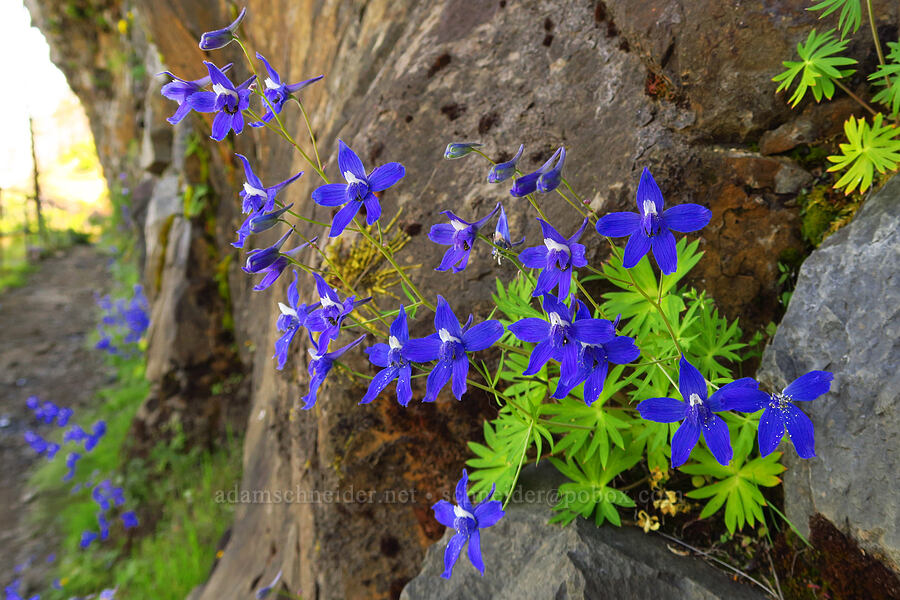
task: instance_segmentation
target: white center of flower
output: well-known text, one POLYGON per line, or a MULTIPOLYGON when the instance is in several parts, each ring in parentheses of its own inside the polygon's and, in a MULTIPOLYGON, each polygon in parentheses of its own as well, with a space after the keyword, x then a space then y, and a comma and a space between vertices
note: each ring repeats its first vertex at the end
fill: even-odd
POLYGON ((259 196, 266 197, 267 195, 266 191, 259 188, 253 186, 247 182, 243 183, 243 188, 248 196, 259 196))
POLYGON ((554 250, 568 254, 570 254, 570 250, 568 246, 560 243, 548 238, 544 238, 544 243, 548 250, 554 250))
POLYGON ((655 203, 651 200, 645 200, 643 204, 643 209, 644 215, 650 216, 654 216, 658 214, 655 203))
POLYGON ((321 359, 324 355, 320 354, 318 354, 315 349, 310 348, 312 349, 308 349, 308 352, 314 361, 317 361, 321 359))
POLYGON ((549 319, 551 326, 556 326, 567 325, 568 321, 564 319, 557 313, 551 312, 549 315, 549 319))
POLYGON ((451 219, 450 223, 456 232, 457 231, 461 231, 465 229, 469 226, 468 224, 461 221, 451 219))
POLYGON ((320 301, 323 307, 327 308, 334 307, 342 307, 341 303, 335 301, 331 299, 327 296, 322 296, 324 297, 320 297, 320 301))
POLYGON ((439 332, 439 336, 442 342, 445 343, 450 342, 454 342, 461 343, 460 339, 450 334, 450 332, 446 329, 441 329, 439 332))
POLYGON ((267 89, 278 90, 281 86, 273 81, 271 78, 266 78, 265 82, 264 82, 267 89))
POLYGON ((294 317, 299 318, 298 313, 292 308, 280 302, 278 304, 280 310, 282 314, 294 317))
POLYGON ((363 180, 358 178, 351 172, 348 170, 343 173, 344 178, 349 184, 360 183, 365 183, 363 180))
POLYGON ((473 514, 467 511, 461 507, 455 504, 454 509, 454 515, 458 518, 469 518, 475 521, 475 518, 473 514))
POLYGON ((239 94, 235 91, 227 88, 221 84, 216 83, 212 87, 213 91, 218 95, 229 95, 237 98, 239 94))
POLYGON ((702 401, 698 394, 694 393, 692 393, 689 398, 689 402, 691 407, 702 404, 702 401))
POLYGON ((401 344, 397 337, 393 336, 390 336, 388 342, 389 342, 389 346, 392 350, 396 350, 401 348, 401 344))

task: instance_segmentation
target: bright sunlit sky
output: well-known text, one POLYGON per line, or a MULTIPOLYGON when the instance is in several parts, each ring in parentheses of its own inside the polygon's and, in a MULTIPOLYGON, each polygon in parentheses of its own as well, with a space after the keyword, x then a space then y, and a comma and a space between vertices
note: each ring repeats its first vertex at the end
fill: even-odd
POLYGON ((49 47, 38 29, 32 28, 29 13, 20 0, 0 0, 0 56, 4 56, 3 63, 4 90, 0 95, 0 188, 18 185, 26 178, 32 169, 28 128, 29 113, 39 121, 50 117, 62 99, 72 94, 63 75, 51 61, 49 47))

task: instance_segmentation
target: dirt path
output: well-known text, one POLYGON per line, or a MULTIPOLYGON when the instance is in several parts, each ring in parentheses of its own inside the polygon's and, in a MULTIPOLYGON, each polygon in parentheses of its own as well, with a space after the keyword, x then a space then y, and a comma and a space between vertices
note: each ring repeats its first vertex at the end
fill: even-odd
POLYGON ((78 410, 93 401, 95 391, 106 383, 111 374, 104 367, 101 353, 88 347, 87 337, 97 326, 98 314, 94 299, 94 292, 106 293, 109 279, 105 257, 100 256, 93 247, 77 246, 56 257, 43 261, 26 285, 0 294, 0 587, 7 585, 15 577, 14 568, 33 557, 35 562, 24 576, 28 580, 40 577, 46 569, 45 556, 55 551, 56 541, 52 532, 29 532, 26 516, 29 500, 25 486, 31 467, 39 460, 23 440, 24 430, 33 429, 39 433, 50 431, 51 425, 38 425, 24 402, 31 395, 74 409, 77 418, 78 410))

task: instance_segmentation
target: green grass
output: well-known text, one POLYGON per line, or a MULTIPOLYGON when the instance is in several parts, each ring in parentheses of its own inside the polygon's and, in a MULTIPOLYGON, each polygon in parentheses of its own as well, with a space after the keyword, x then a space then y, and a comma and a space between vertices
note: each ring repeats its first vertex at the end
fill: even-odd
MULTIPOLYGON (((38 469, 30 482, 37 493, 36 530, 54 530, 62 536, 56 575, 63 583, 63 590, 48 589, 41 597, 50 600, 59 600, 118 586, 120 598, 182 599, 197 585, 205 580, 214 561, 217 545, 233 517, 233 505, 215 503, 216 490, 233 488, 241 474, 241 439, 230 437, 212 451, 186 445, 185 437, 177 428, 171 431, 171 441, 158 444, 145 458, 129 458, 128 448, 131 423, 140 404, 150 391, 144 376, 144 357, 108 356, 116 374, 115 383, 99 391, 98 406, 93 412, 81 410, 72 419, 87 430, 100 418, 107 422, 107 433, 91 454, 84 453, 72 482, 62 483, 67 449, 38 469), (123 488, 126 499, 124 510, 136 510, 141 527, 126 532, 118 519, 112 524, 109 539, 81 551, 79 544, 83 530, 97 531, 96 515, 98 508, 87 489, 71 493, 72 484, 87 481, 93 472, 95 482, 108 478, 123 488)), ((137 273, 123 266, 118 275, 118 286, 125 289, 137 273)))

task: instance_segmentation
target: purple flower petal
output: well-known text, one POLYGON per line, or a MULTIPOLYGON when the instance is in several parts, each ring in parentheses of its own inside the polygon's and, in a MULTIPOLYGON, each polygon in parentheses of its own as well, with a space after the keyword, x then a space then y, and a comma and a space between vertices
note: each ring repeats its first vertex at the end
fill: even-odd
POLYGON ((366 181, 366 173, 363 164, 357 155, 341 140, 339 140, 338 162, 341 173, 346 179, 346 173, 350 173, 357 179, 366 181))
POLYGON ((623 263, 624 268, 633 268, 647 253, 651 247, 651 239, 640 229, 631 235, 624 250, 623 263))
POLYGON ((786 387, 783 392, 784 395, 795 401, 810 401, 815 399, 829 391, 834 377, 832 373, 825 371, 812 371, 798 378, 786 387))
POLYGON ((674 236, 671 232, 665 229, 661 229, 656 236, 651 238, 653 254, 662 273, 667 274, 674 273, 677 269, 677 255, 676 244, 674 236))
POLYGON ((637 204, 641 215, 645 215, 644 206, 645 201, 651 201, 655 204, 657 214, 662 214, 664 209, 664 200, 661 191, 655 181, 648 168, 644 168, 641 177, 637 191, 636 198, 637 204))
POLYGON ((690 402, 691 395, 696 394, 700 400, 707 400, 707 385, 705 380, 699 370, 690 363, 682 356, 679 362, 680 371, 679 374, 679 389, 685 402, 690 402))
POLYGON ((760 418, 758 430, 758 443, 761 456, 767 456, 777 448, 783 436, 785 428, 782 413, 779 409, 769 406, 764 411, 760 418))
POLYGON ((711 415, 709 419, 702 426, 704 438, 712 454, 720 464, 727 466, 731 460, 733 455, 728 428, 724 420, 715 415, 711 415))
POLYGON ((801 458, 808 459, 815 457, 814 444, 814 427, 809 417, 802 412, 799 408, 791 404, 787 404, 782 410, 784 424, 788 432, 798 454, 801 458))
POLYGON ((377 192, 382 191, 392 186, 400 180, 405 174, 405 169, 401 163, 393 162, 375 168, 368 177, 369 184, 371 192, 377 192))
POLYGON ((631 212, 616 212, 605 215, 597 222, 596 229, 599 234, 608 237, 623 237, 633 235, 640 227, 641 218, 639 214, 631 212))
POLYGON ((708 224, 711 218, 711 211, 701 205, 692 203, 674 206, 664 211, 662 220, 664 227, 670 230, 683 233, 693 232, 703 228, 708 224))
POLYGON ((673 436, 671 442, 671 462, 673 468, 677 468, 686 462, 689 457, 699 438, 701 432, 701 428, 697 423, 690 419, 686 419, 673 436))
POLYGON ((436 520, 446 527, 453 528, 455 519, 454 508, 452 504, 445 500, 440 500, 432 506, 432 510, 434 511, 436 520))
POLYGON ((663 423, 668 423, 677 422, 685 418, 687 409, 687 404, 672 398, 662 397, 660 398, 652 398, 645 400, 638 404, 637 409, 643 419, 663 423))

